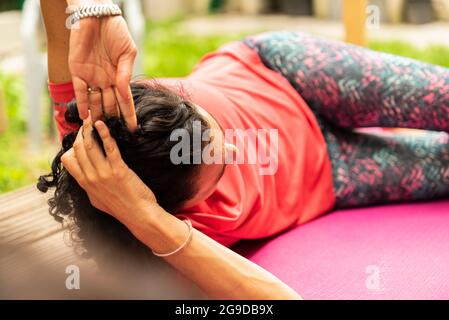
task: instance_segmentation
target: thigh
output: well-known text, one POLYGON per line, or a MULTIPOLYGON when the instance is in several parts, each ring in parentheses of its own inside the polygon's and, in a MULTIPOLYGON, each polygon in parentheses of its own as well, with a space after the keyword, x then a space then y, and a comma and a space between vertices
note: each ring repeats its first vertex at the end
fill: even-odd
POLYGON ((248 37, 243 42, 256 51, 265 65, 283 75, 306 101, 311 109, 335 125, 346 128, 369 127, 398 127, 445 131, 449 131, 449 69, 394 55, 378 52, 341 42, 317 37, 303 33, 285 32, 270 32, 248 37))
POLYGON ((386 134, 381 135, 357 132, 325 125, 322 129, 326 140, 333 170, 334 187, 337 200, 336 207, 340 208, 406 201, 427 200, 445 197, 449 197, 449 135, 442 132, 424 132, 420 135, 386 134))

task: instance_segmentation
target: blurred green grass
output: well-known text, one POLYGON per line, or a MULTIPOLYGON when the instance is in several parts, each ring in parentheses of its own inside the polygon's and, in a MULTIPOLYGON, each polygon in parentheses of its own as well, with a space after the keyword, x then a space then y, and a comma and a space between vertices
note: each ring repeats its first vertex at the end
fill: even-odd
POLYGON ((373 50, 394 54, 407 57, 425 62, 447 67, 449 68, 449 47, 438 45, 431 45, 423 49, 417 48, 411 44, 402 42, 394 41, 371 41, 369 44, 369 48, 373 50))
MULTIPOLYGON (((9 191, 35 182, 38 175, 48 173, 50 169, 50 162, 54 156, 59 144, 55 138, 47 137, 44 149, 37 155, 26 152, 26 128, 23 96, 24 84, 19 76, 5 75, 0 72, 0 87, 3 92, 9 125, 8 131, 0 136, 0 193, 9 191)), ((145 76, 154 78, 161 77, 181 77, 187 75, 203 55, 216 49, 227 42, 242 39, 243 34, 203 36, 190 35, 178 30, 176 20, 162 23, 148 23, 143 54, 143 60, 145 76)), ((410 44, 393 41, 386 42, 376 41, 369 44, 371 49, 409 57, 431 63, 449 67, 449 48, 440 46, 431 46, 425 49, 419 49, 410 44)))
POLYGON ((244 34, 203 36, 198 36, 190 34, 186 34, 179 30, 176 21, 171 21, 163 23, 147 23, 146 39, 144 49, 144 68, 146 76, 155 78, 160 77, 182 77, 188 75, 197 62, 203 55, 216 49, 225 43, 243 38, 244 34))
MULTIPOLYGON (((0 85, 4 106, 6 106, 7 128, 6 132, 0 134, 0 193, 15 189, 31 183, 35 181, 38 174, 48 171, 49 165, 48 157, 44 156, 48 154, 50 145, 45 144, 45 149, 37 155, 31 153, 27 150, 25 113, 23 96, 24 86, 23 78, 13 75, 7 75, 0 73, 0 85)), ((50 151, 54 152, 55 148, 50 151)))

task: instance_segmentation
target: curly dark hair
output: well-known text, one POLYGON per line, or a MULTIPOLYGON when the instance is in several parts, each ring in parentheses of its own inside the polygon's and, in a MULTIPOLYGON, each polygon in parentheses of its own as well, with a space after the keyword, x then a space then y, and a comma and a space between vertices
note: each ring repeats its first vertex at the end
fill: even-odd
MULTIPOLYGON (((106 117, 105 122, 116 141, 124 161, 154 193, 159 204, 168 212, 172 213, 181 208, 184 203, 195 195, 197 191, 196 179, 200 164, 174 164, 170 159, 170 151, 177 141, 170 141, 170 135, 174 129, 187 129, 192 140, 194 121, 200 121, 202 133, 209 128, 208 124, 198 112, 197 108, 182 94, 178 94, 154 81, 131 82, 131 90, 135 104, 138 128, 135 132, 130 133, 122 117, 106 117)), ((132 247, 146 253, 150 251, 142 244, 120 223, 111 216, 92 206, 86 192, 61 164, 61 156, 73 146, 78 130, 64 136, 61 149, 52 162, 51 173, 39 177, 37 187, 41 192, 47 192, 49 188, 55 187, 54 195, 48 200, 50 214, 58 221, 68 226, 71 243, 79 254, 88 257, 113 254, 113 250, 121 247, 130 253, 132 247)), ((78 114, 76 103, 71 101, 64 116, 67 122, 82 124, 78 114)), ((191 143, 190 154, 192 160, 196 152, 202 152, 207 142, 203 142, 200 150, 195 150, 191 143)), ((99 134, 94 127, 93 136, 105 153, 99 134)))

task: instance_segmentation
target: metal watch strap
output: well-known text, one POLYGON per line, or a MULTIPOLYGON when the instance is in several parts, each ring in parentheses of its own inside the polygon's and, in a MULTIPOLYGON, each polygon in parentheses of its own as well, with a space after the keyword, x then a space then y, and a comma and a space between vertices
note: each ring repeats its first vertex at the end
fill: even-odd
POLYGON ((115 4, 91 4, 87 5, 82 5, 78 7, 74 10, 71 13, 76 22, 81 19, 91 17, 97 17, 97 18, 109 16, 113 16, 122 15, 122 12, 119 6, 115 4))

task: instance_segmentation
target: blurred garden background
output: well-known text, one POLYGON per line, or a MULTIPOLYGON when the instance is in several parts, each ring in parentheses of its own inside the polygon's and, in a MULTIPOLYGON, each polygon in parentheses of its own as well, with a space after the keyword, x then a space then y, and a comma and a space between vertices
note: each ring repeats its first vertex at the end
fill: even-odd
MULTIPOLYGON (((328 37, 345 40, 349 33, 343 22, 353 17, 345 17, 343 12, 351 14, 352 8, 360 11, 356 0, 210 0, 135 0, 140 11, 130 13, 140 15, 144 20, 140 48, 141 69, 136 71, 136 76, 159 77, 179 77, 187 75, 202 56, 227 42, 240 39, 245 35, 262 31, 283 29, 309 32, 328 37)), ((57 136, 45 83, 36 82, 41 93, 38 99, 30 99, 35 74, 42 73, 45 77, 45 43, 41 22, 30 23, 31 18, 36 11, 37 0, 1 0, 0 5, 0 194, 35 182, 38 175, 49 172, 50 163, 59 147, 57 136), (36 39, 39 61, 30 69, 30 39, 36 39), (38 133, 29 129, 38 122, 38 133)), ((359 37, 363 37, 366 45, 372 49, 401 55, 444 66, 449 67, 449 0, 389 0, 359 1, 363 4, 364 30, 351 30, 359 37)))

